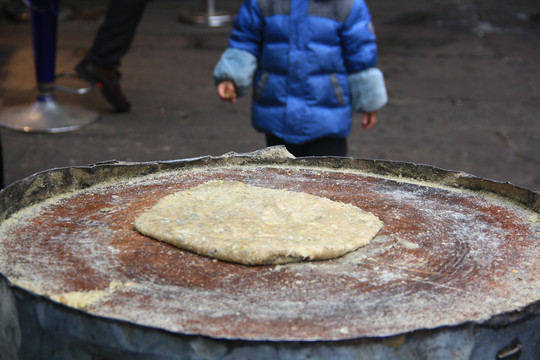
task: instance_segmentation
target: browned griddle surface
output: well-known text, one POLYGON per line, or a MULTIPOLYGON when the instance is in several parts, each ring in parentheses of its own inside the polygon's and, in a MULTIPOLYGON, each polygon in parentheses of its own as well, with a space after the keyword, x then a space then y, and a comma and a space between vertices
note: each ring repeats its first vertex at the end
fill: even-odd
POLYGON ((200 334, 221 338, 263 340, 333 340, 389 335, 473 321, 484 321, 497 314, 517 310, 540 298, 540 252, 537 214, 498 197, 474 192, 350 171, 341 171, 322 168, 275 166, 227 166, 183 170, 130 179, 79 191, 19 212, 0 228, 0 271, 16 285, 84 309, 88 313, 187 334, 200 334), (301 191, 357 206, 378 216, 385 226, 371 244, 339 259, 277 266, 246 266, 205 258, 146 237, 133 229, 134 219, 166 195, 215 179, 238 180, 254 186, 301 191), (77 303, 67 301, 75 295, 82 295, 87 299, 77 303))

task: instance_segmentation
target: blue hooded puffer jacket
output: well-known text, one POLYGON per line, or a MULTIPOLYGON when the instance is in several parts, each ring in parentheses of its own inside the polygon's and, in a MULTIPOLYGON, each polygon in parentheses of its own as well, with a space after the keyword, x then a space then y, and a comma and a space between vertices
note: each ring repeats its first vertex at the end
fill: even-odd
POLYGON ((353 106, 356 111, 374 111, 386 103, 386 92, 380 71, 374 67, 377 59, 377 48, 369 11, 363 0, 245 0, 238 14, 228 47, 213 72, 217 82, 227 79, 235 82, 240 96, 245 93, 249 84, 253 81, 252 123, 257 130, 277 136, 289 143, 299 144, 323 137, 346 137, 351 131, 353 106))

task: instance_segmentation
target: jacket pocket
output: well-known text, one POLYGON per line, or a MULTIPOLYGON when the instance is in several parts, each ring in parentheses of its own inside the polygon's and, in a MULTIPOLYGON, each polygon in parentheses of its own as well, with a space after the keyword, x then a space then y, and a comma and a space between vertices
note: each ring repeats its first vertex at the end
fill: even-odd
POLYGON ((269 73, 265 71, 261 75, 256 85, 254 90, 255 94, 255 101, 260 102, 262 94, 263 91, 265 86, 268 79, 269 73))
POLYGON ((336 74, 334 74, 336 73, 330 74, 330 81, 334 91, 337 101, 338 105, 341 106, 345 105, 345 99, 343 91, 339 82, 339 80, 336 74))

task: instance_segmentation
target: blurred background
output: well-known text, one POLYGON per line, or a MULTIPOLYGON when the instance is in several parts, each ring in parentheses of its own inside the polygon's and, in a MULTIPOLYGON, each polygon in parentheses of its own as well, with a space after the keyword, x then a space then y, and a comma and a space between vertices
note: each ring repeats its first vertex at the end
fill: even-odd
MULTIPOLYGON (((363 131, 358 114, 349 140, 349 153, 352 157, 413 162, 459 171, 540 191, 540 2, 536 0, 368 0, 378 38, 380 67, 385 74, 390 102, 379 114, 379 123, 370 131, 363 131)), ((265 147, 264 137, 253 130, 250 123, 250 95, 233 105, 222 102, 217 97, 212 75, 213 68, 225 48, 231 29, 229 24, 214 28, 192 25, 178 20, 182 12, 197 13, 205 10, 205 0, 154 0, 149 2, 131 50, 122 62, 122 88, 133 106, 130 113, 115 113, 97 90, 85 95, 56 92, 59 102, 94 110, 101 114, 100 119, 75 131, 55 134, 21 132, 0 128, 6 185, 40 171, 59 167, 83 165, 115 159, 134 162, 178 159, 235 152, 249 152, 265 147)), ((37 94, 32 46, 32 30, 27 18, 7 7, 8 0, 3 0, 0 24, 0 112, 15 106, 34 103, 37 94)), ((57 39, 56 72, 71 72, 90 46, 107 4, 106 0, 66 0, 60 2, 61 10, 57 39)), ((242 0, 215 0, 216 10, 235 13, 242 0)), ((63 77, 56 82, 72 86, 81 86, 86 84, 63 77)))

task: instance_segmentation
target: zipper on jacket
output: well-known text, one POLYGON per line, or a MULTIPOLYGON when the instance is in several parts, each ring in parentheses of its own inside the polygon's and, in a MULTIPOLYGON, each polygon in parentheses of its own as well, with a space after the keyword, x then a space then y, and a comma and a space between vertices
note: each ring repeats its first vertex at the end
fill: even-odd
POLYGON ((334 74, 336 73, 330 74, 330 80, 336 96, 339 107, 345 105, 345 100, 344 96, 343 91, 339 83, 339 81, 336 74, 334 74))
POLYGON ((265 72, 262 73, 260 78, 255 89, 255 100, 258 102, 260 102, 263 90, 268 79, 269 73, 265 71, 265 72))

